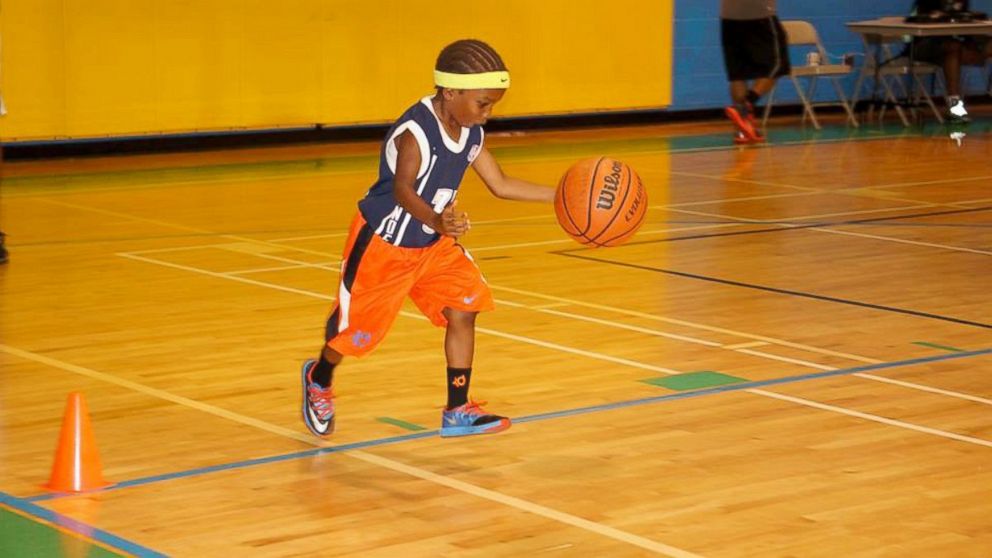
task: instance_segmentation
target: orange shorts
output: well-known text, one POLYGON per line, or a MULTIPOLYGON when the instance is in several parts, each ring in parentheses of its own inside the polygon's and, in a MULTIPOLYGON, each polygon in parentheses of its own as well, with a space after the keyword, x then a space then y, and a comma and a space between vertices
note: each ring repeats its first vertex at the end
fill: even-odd
POLYGON ((327 345, 343 355, 361 356, 369 352, 382 341, 401 309, 404 300, 408 295, 435 326, 444 327, 448 322, 442 313, 445 308, 469 312, 489 311, 494 308, 492 295, 480 271, 466 250, 446 235, 433 245, 423 248, 396 247, 374 233, 359 213, 352 222, 344 252, 337 301, 327 325, 327 345))

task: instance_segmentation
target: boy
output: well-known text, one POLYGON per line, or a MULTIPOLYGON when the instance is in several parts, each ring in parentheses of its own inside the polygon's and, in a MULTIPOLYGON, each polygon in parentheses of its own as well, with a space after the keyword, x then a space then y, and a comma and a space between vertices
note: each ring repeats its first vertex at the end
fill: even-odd
POLYGON ((468 215, 455 209, 455 196, 465 171, 470 165, 497 198, 552 203, 555 189, 506 176, 484 145, 483 128, 494 106, 503 96, 511 80, 501 57, 488 45, 478 40, 461 40, 444 47, 437 60, 434 71, 436 92, 410 107, 389 130, 380 155, 379 178, 360 202, 345 247, 337 302, 327 323, 324 346, 318 359, 305 361, 302 371, 304 421, 313 434, 325 437, 334 431, 333 372, 344 356, 363 356, 382 341, 408 295, 435 326, 445 327, 448 402, 442 413, 441 436, 447 437, 498 432, 510 427, 510 419, 488 413, 468 397, 474 351, 474 326, 477 313, 493 309, 492 296, 472 258, 455 240, 469 230, 468 215))

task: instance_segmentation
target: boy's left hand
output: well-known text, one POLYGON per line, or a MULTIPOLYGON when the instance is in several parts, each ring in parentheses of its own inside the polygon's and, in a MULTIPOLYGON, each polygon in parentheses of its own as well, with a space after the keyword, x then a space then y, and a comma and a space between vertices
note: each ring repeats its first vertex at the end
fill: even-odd
POLYGON ((440 216, 440 226, 438 230, 439 233, 457 238, 469 231, 470 227, 470 222, 467 213, 458 211, 457 212, 455 207, 458 201, 455 201, 444 208, 440 216))

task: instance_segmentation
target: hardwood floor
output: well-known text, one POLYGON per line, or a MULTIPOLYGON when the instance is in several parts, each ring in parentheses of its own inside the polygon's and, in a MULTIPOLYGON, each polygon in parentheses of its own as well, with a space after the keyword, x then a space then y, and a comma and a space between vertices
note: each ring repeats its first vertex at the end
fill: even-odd
POLYGON ((637 169, 647 188, 651 207, 643 230, 625 247, 591 250, 576 245, 559 230, 550 206, 496 200, 470 172, 459 195, 474 224, 464 241, 491 283, 498 309, 479 318, 472 394, 516 422, 505 434, 442 440, 436 433, 444 393, 442 335, 408 303, 384 344, 369 358, 345 361, 337 373, 338 431, 326 442, 310 435, 299 419, 299 364, 317 352, 334 293, 345 228, 376 172, 376 143, 314 145, 204 153, 6 163, 1 203, 12 261, 0 268, 0 492, 27 515, 62 526, 63 534, 136 555, 207 556, 934 556, 987 556, 992 548, 992 208, 989 121, 977 118, 961 147, 937 130, 796 131, 780 121, 767 146, 734 148, 724 122, 493 135, 487 144, 507 173, 552 185, 571 162, 590 155, 614 155, 637 169), (47 480, 67 392, 85 393, 110 490, 79 495, 49 494, 40 487, 47 480))

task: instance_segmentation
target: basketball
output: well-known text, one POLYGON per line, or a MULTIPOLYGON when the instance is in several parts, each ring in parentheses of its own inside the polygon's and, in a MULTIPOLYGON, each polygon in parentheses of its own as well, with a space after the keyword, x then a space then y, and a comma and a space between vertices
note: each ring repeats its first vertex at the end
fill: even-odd
POLYGON ((559 181, 554 200, 556 217, 563 230, 580 244, 596 247, 618 246, 629 240, 643 223, 647 208, 647 195, 640 178, 632 168, 620 161, 606 157, 599 157, 580 161, 571 166, 559 181))

